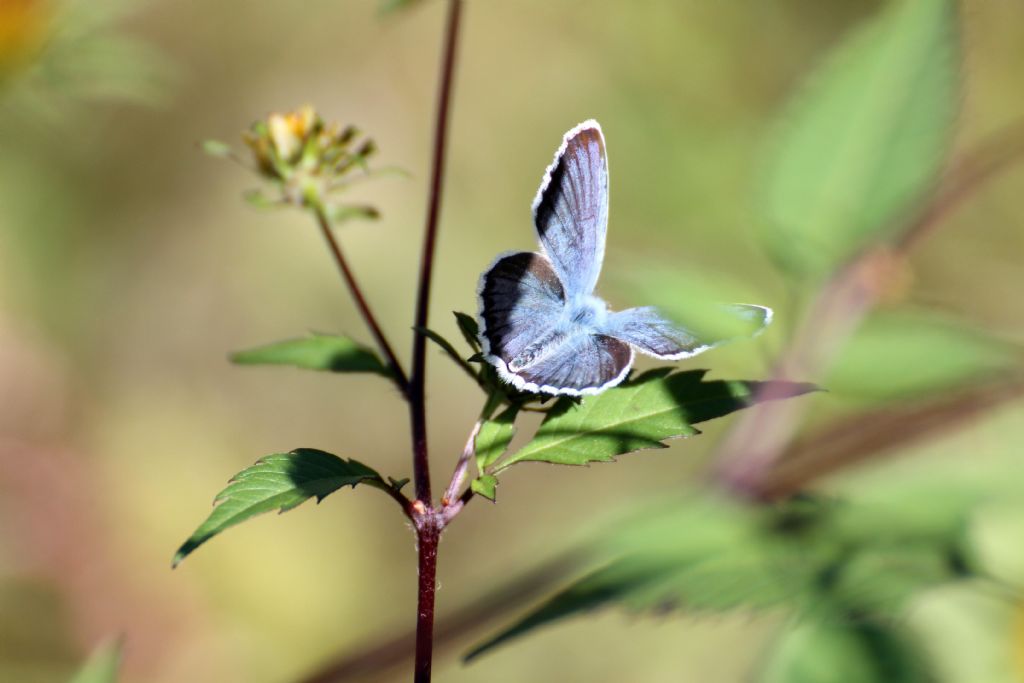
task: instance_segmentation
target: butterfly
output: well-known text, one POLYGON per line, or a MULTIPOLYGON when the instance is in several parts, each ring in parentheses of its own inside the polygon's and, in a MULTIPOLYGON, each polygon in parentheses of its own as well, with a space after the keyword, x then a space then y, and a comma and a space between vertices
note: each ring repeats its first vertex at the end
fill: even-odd
MULTIPOLYGON (((525 392, 578 396, 597 394, 622 382, 632 366, 635 350, 662 360, 676 360, 696 355, 724 340, 708 340, 663 317, 653 306, 614 312, 594 292, 603 262, 608 218, 608 170, 605 140, 599 123, 589 119, 568 131, 545 174, 532 205, 533 219, 542 252, 506 252, 499 255, 481 276, 477 290, 479 335, 485 360, 494 366, 502 380, 525 392)), ((734 305, 731 312, 761 329, 771 321, 771 310, 761 306, 734 305)))

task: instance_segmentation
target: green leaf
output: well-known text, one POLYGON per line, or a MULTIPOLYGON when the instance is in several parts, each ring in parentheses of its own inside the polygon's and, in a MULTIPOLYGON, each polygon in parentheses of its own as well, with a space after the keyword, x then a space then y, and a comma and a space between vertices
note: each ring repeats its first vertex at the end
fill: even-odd
POLYGON ((528 444, 501 463, 495 474, 518 462, 539 461, 569 465, 612 461, 618 455, 640 450, 666 447, 663 440, 699 434, 693 424, 723 416, 756 403, 759 393, 769 389, 774 397, 791 397, 813 391, 814 387, 806 384, 733 381, 703 381, 705 371, 673 372, 668 367, 650 371, 624 384, 581 401, 563 398, 550 409, 534 437, 528 444))
POLYGON ((383 14, 394 12, 408 8, 420 3, 423 0, 381 0, 380 5, 380 10, 383 14))
POLYGON ((512 405, 493 419, 484 421, 475 440, 475 453, 478 470, 481 474, 504 454, 515 433, 514 423, 519 411, 519 406, 512 405))
POLYGON ((322 370, 334 372, 363 372, 374 373, 393 378, 393 373, 378 357, 373 351, 346 337, 332 335, 314 334, 307 337, 276 342, 249 350, 233 353, 230 357, 232 362, 245 365, 289 365, 305 369, 322 370))
POLYGON ((121 642, 115 639, 105 642, 96 648, 82 667, 71 680, 70 683, 116 683, 121 661, 121 642))
POLYGON ((267 210, 278 209, 287 205, 283 200, 270 198, 259 189, 252 189, 243 192, 243 200, 252 207, 259 210, 267 210))
POLYGON ((853 615, 839 614, 826 621, 804 621, 787 631, 775 645, 760 678, 761 683, 924 683, 935 679, 926 672, 921 659, 922 655, 894 630, 871 623, 853 623, 853 615))
POLYGON ((416 328, 417 331, 421 333, 440 347, 456 365, 470 376, 478 384, 480 380, 476 371, 458 352, 451 343, 438 333, 428 328, 416 328))
POLYGON ((482 475, 471 482, 471 491, 486 498, 493 502, 496 498, 496 489, 498 482, 497 478, 491 475, 482 475))
POLYGON ((217 158, 221 158, 232 159, 234 156, 231 147, 226 143, 216 140, 205 140, 201 143, 201 147, 204 153, 217 158))
POLYGON ((547 624, 613 604, 632 610, 665 610, 669 608, 726 610, 740 606, 748 608, 773 606, 800 596, 816 583, 821 570, 834 558, 830 543, 824 546, 795 546, 789 539, 769 533, 777 516, 762 515, 756 510, 725 498, 695 494, 683 504, 675 503, 648 511, 616 527, 606 526, 592 551, 606 558, 603 565, 578 579, 490 639, 475 647, 466 657, 471 659, 505 642, 547 624))
POLYGON ((453 313, 461 333, 469 346, 477 353, 481 352, 482 348, 479 339, 479 327, 477 321, 471 316, 467 314, 456 311, 453 313))
POLYGON ((350 220, 375 220, 379 218, 380 214, 379 210, 372 206, 366 205, 347 205, 327 204, 323 208, 325 214, 332 225, 339 225, 350 220))
POLYGON ((960 54, 956 0, 904 0, 890 4, 879 16, 845 40, 811 78, 804 92, 794 99, 777 132, 774 155, 766 169, 763 192, 767 244, 782 264, 799 273, 821 273, 834 269, 867 244, 894 236, 902 222, 933 186, 944 163, 957 110, 960 54))
POLYGON ((395 492, 400 492, 402 488, 410 482, 409 478, 396 479, 389 476, 387 479, 390 486, 395 492))
POLYGON ((951 551, 960 544, 979 497, 960 494, 951 509, 936 513, 932 508, 944 506, 943 487, 930 487, 930 496, 917 495, 909 502, 899 498, 866 504, 844 503, 804 496, 770 506, 755 507, 723 496, 693 492, 681 503, 678 499, 652 507, 618 524, 601 524, 599 536, 586 550, 598 566, 472 650, 470 658, 537 628, 612 604, 631 611, 725 611, 738 608, 747 610, 784 607, 806 621, 843 619, 889 623, 900 614, 908 600, 942 583, 963 579, 963 568, 950 561, 951 551))
POLYGON ((256 515, 274 510, 287 511, 314 497, 319 502, 328 495, 345 486, 355 486, 362 483, 381 488, 388 488, 378 473, 355 460, 345 460, 329 453, 313 449, 297 449, 288 453, 279 453, 266 456, 233 477, 227 487, 216 496, 214 510, 175 554, 172 566, 176 566, 191 552, 217 534, 256 515))
POLYGON ((1024 354, 1005 343, 997 341, 954 321, 913 313, 888 313, 876 315, 866 321, 848 342, 823 383, 830 391, 851 397, 867 399, 894 399, 925 395, 954 388, 969 382, 989 379, 1015 366, 1020 367, 1024 354))

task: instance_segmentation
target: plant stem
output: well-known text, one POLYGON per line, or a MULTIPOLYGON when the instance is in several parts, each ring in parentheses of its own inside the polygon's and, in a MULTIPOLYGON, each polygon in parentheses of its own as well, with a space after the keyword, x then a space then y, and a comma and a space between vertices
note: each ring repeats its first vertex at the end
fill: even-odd
POLYGON ((430 514, 418 528, 418 595, 414 679, 415 683, 430 683, 431 677, 433 642, 433 632, 435 608, 437 551, 443 523, 430 514))
POLYGON ((410 384, 407 377, 370 308, 362 292, 332 231, 330 223, 323 211, 318 207, 315 211, 317 222, 343 278, 352 296, 361 315, 375 340, 378 347, 392 371, 402 393, 408 398, 410 393, 410 384))
POLYGON ((449 113, 462 0, 449 0, 446 24, 434 136, 432 175, 421 259, 418 294, 416 305, 410 393, 410 410, 413 452, 413 470, 416 498, 431 507, 431 489, 429 472, 425 396, 426 336, 423 331, 427 328, 433 265, 441 203, 449 113))
POLYGON ((477 420, 472 429, 468 438, 462 454, 458 460, 451 479, 445 493, 442 498, 441 503, 442 509, 448 508, 455 499, 459 488, 464 480, 469 463, 475 455, 475 441, 486 418, 482 417, 477 420))
MULTIPOLYGON (((569 573, 576 572, 587 557, 575 549, 565 550, 526 573, 518 575, 482 595, 465 602, 446 616, 438 618, 434 632, 434 651, 454 648, 465 636, 478 634, 495 616, 529 603, 564 580, 569 573)), ((396 634, 352 652, 348 652, 326 663, 320 668, 295 683, 345 683, 358 680, 382 680, 381 676, 407 664, 412 657, 415 640, 415 630, 396 634)))
POLYGON ((448 125, 458 33, 463 0, 449 0, 445 30, 434 136, 432 172, 421 260, 414 324, 414 336, 409 396, 413 459, 413 474, 416 499, 413 503, 418 542, 418 595, 414 679, 415 683, 429 683, 431 678, 436 585, 437 549, 444 523, 443 515, 434 509, 432 501, 428 454, 425 391, 427 329, 433 266, 442 196, 448 125))

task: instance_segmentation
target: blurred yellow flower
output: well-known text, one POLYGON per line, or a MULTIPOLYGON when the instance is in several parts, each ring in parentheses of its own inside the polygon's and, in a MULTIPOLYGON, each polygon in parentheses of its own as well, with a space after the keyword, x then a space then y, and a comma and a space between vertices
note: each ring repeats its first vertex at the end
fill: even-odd
POLYGON ((43 46, 52 15, 49 3, 44 0, 1 0, 0 5, 0 78, 36 56, 43 46))
MULTIPOLYGON (((255 168, 261 175, 275 183, 280 193, 277 197, 268 198, 257 192, 248 194, 249 200, 258 205, 292 204, 322 208, 333 220, 357 216, 374 218, 377 211, 371 207, 343 206, 333 201, 332 195, 345 188, 350 180, 352 171, 366 168, 365 160, 377 150, 373 141, 367 138, 355 145, 359 133, 356 128, 335 123, 325 123, 313 107, 306 105, 294 111, 269 115, 266 119, 255 122, 242 137, 251 153, 255 168)), ((217 156, 234 157, 227 145, 211 141, 205 144, 207 151, 217 156)))

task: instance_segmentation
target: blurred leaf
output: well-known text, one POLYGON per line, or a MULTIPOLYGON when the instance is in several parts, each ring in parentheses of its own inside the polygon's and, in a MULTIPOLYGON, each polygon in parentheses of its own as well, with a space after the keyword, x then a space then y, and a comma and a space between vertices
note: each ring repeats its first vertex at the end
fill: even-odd
POLYGON ((497 478, 491 475, 482 475, 471 482, 471 490, 475 493, 484 497, 493 502, 496 500, 496 489, 498 482, 497 478))
POLYGON ((314 334, 307 337, 283 341, 231 354, 230 358, 232 362, 244 365, 289 365, 305 369, 322 370, 337 372, 366 372, 379 374, 388 377, 393 377, 393 373, 378 357, 373 351, 346 337, 333 335, 314 334))
POLYGON ((958 103, 957 87, 960 68, 957 4, 954 0, 904 0, 890 3, 883 13, 844 41, 813 76, 804 91, 794 99, 777 133, 775 154, 765 173, 764 194, 768 245, 781 263, 796 271, 818 273, 834 269, 867 243, 892 236, 910 209, 930 190, 943 164, 958 103))
POLYGON ((469 346, 477 352, 482 351, 479 339, 479 329, 477 321, 470 315, 456 311, 453 313, 461 333, 469 346))
POLYGON ((477 467, 481 474, 504 454, 515 433, 515 428, 514 424, 519 410, 518 406, 513 405, 494 418, 484 421, 475 440, 475 451, 477 467))
POLYGON ((244 201, 250 206, 256 209, 260 210, 279 209, 285 207, 287 204, 279 199, 275 199, 267 196, 264 192, 258 189, 251 189, 245 191, 242 196, 244 201))
POLYGON ((631 274, 629 282, 620 281, 618 286, 629 291, 633 300, 656 306, 662 314, 692 332, 700 339, 710 343, 756 336, 766 325, 765 312, 761 307, 726 302, 754 302, 759 299, 756 290, 715 270, 695 267, 688 263, 685 268, 648 263, 640 272, 631 274))
POLYGON ((934 680, 923 667, 919 654, 895 630, 868 623, 843 623, 843 619, 850 620, 852 616, 836 615, 834 619, 825 621, 805 621, 788 630, 774 646, 760 681, 764 683, 923 683, 934 680))
POLYGON ((83 666, 72 679, 70 683, 116 683, 121 661, 121 645, 119 641, 113 640, 97 647, 83 666))
POLYGON ((886 313, 869 318, 850 340, 833 366, 824 384, 831 391, 853 397, 872 399, 892 399, 927 394, 950 389, 969 382, 985 380, 1020 363, 1021 352, 1013 353, 1012 346, 994 340, 954 322, 916 314, 886 313))
POLYGON ((256 515, 274 510, 287 511, 313 497, 319 502, 329 494, 345 486, 355 486, 362 483, 381 488, 388 488, 378 473, 355 460, 346 460, 316 449, 297 449, 289 453, 280 453, 266 456, 233 477, 228 486, 215 497, 215 509, 175 554, 172 566, 176 566, 191 552, 217 534, 256 515))
POLYGON ((661 441, 700 433, 692 424, 723 416, 756 403, 758 393, 769 389, 777 397, 792 397, 815 390, 813 386, 805 384, 732 381, 703 381, 705 371, 673 372, 669 367, 647 372, 617 387, 578 402, 570 398, 561 398, 549 411, 533 439, 521 449, 499 465, 497 472, 522 461, 540 461, 570 465, 612 461, 615 456, 639 450, 668 447, 661 441))
POLYGON ((749 608, 773 606, 808 592, 825 565, 836 556, 831 541, 818 546, 800 545, 785 536, 772 534, 756 510, 724 498, 696 495, 682 505, 675 503, 641 514, 617 527, 608 528, 597 545, 613 558, 602 567, 582 577, 506 629, 474 648, 467 656, 467 660, 540 626, 611 604, 634 610, 726 610, 741 606, 749 608))
POLYGON ((947 581, 959 580, 968 569, 951 560, 961 547, 967 521, 981 497, 964 492, 947 496, 942 487, 920 486, 907 496, 859 505, 810 497, 797 497, 777 505, 756 507, 719 496, 695 493, 682 502, 676 500, 646 510, 618 524, 604 524, 590 549, 599 566, 471 651, 469 659, 540 626, 611 604, 632 611, 686 611, 785 608, 807 621, 849 620, 888 622, 900 614, 908 599, 947 581))
POLYGON ((904 547, 888 546, 866 549, 849 558, 836 573, 836 580, 830 591, 838 602, 875 613, 894 613, 925 588, 949 581, 953 570, 950 562, 951 550, 938 543, 926 541, 920 542, 909 542, 904 547))
POLYGON ((204 153, 216 158, 230 159, 234 158, 234 153, 229 145, 221 141, 212 139, 202 141, 201 146, 204 153))
MULTIPOLYGON (((1017 542, 1008 542, 1008 539, 1024 539, 1024 502, 1016 495, 1009 500, 996 502, 991 501, 970 519, 969 545, 967 549, 972 564, 982 567, 985 575, 1018 589, 1024 586, 1024 544, 1017 542)), ((1024 600, 1019 608, 1024 611, 1024 600)))
MULTIPOLYGON (((1020 683, 1022 671, 1021 653, 1022 639, 1021 625, 1024 613, 1019 594, 992 591, 993 585, 975 581, 946 586, 927 594, 917 601, 908 617, 914 630, 928 647, 933 667, 939 675, 938 680, 944 682, 1020 683)), ((1003 544, 1012 544, 1005 538, 1003 544)))
POLYGON ((347 221, 355 219, 368 220, 375 220, 380 217, 380 213, 375 207, 366 205, 339 205, 328 203, 324 207, 325 214, 333 225, 338 225, 347 221))
POLYGON ((388 13, 393 12, 411 7, 422 2, 422 0, 381 0, 380 5, 380 11, 383 13, 388 13))

